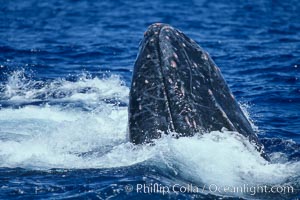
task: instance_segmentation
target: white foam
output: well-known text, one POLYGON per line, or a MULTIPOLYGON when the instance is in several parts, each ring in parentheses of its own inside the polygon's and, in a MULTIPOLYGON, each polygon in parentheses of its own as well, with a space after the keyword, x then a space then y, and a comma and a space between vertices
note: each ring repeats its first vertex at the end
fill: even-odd
POLYGON ((41 159, 35 166, 40 167, 73 167, 77 168, 85 167, 85 157, 78 154, 96 150, 104 146, 110 145, 113 146, 118 142, 127 140, 124 133, 127 125, 123 122, 127 121, 127 112, 126 108, 114 109, 108 106, 102 107, 102 111, 97 113, 90 113, 77 110, 61 110, 56 107, 47 106, 47 107, 28 106, 17 110, 11 109, 2 109, 0 112, 0 122, 2 138, 9 134, 18 136, 23 135, 31 136, 18 140, 4 140, 0 142, 0 157, 6 159, 0 165, 5 166, 18 166, 35 165, 36 160, 41 159), (78 163, 74 162, 75 157, 78 163), (39 163, 43 163, 41 166, 39 163))
MULTIPOLYGON (((182 138, 169 140, 167 147, 162 148, 163 152, 166 149, 164 160, 167 160, 168 164, 172 163, 172 169, 182 176, 191 181, 222 185, 260 184, 274 184, 284 182, 287 178, 295 176, 300 172, 300 163, 270 163, 264 160, 251 144, 242 136, 238 133, 226 131, 224 132, 214 131, 210 133, 200 136, 182 138)), ((163 140, 158 143, 158 145, 166 146, 166 141, 163 140)))
POLYGON ((97 77, 93 78, 88 74, 84 73, 78 76, 78 80, 74 82, 63 79, 59 79, 48 82, 37 81, 27 77, 22 69, 21 71, 16 71, 11 74, 5 84, 1 86, 5 91, 1 94, 4 99, 16 102, 31 102, 43 100, 45 99, 49 101, 82 101, 88 103, 97 103, 101 100, 108 98, 115 98, 120 101, 127 102, 128 96, 129 88, 125 86, 123 82, 119 76, 112 75, 111 77, 101 79, 97 77))

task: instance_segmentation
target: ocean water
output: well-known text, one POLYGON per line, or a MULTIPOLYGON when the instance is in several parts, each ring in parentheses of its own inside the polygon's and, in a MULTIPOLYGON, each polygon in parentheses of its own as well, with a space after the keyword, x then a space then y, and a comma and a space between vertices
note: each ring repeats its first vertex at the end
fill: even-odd
POLYGON ((0 199, 241 199, 300 199, 300 20, 300 2, 296 0, 221 1, 189 0, 115 1, 59 0, 55 1, 19 0, 4 1, 0 2, 0 199), (133 66, 143 34, 149 25, 156 22, 168 23, 184 32, 204 48, 220 68, 229 86, 251 121, 272 161, 267 162, 259 156, 252 146, 236 133, 227 131, 214 131, 207 135, 176 139, 166 136, 156 141, 154 145, 135 146, 128 141, 127 130, 128 116, 127 105, 133 66), (252 189, 257 185, 276 188, 293 187, 293 192, 280 191, 255 193, 252 189), (227 187, 248 187, 251 190, 242 192, 226 192, 215 189, 227 187), (155 190, 155 186, 171 190, 155 190), (195 188, 189 192, 188 187, 195 188))

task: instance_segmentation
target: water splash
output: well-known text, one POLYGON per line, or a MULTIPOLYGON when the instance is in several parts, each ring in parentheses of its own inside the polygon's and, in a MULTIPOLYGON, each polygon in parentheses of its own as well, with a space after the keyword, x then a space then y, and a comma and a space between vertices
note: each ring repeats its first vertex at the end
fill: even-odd
POLYGON ((18 167, 39 169, 60 168, 105 168, 129 166, 140 163, 153 164, 163 169, 174 172, 186 181, 200 183, 212 183, 222 185, 239 185, 244 183, 261 184, 278 184, 287 182, 292 177, 296 177, 300 172, 300 162, 274 159, 271 163, 266 162, 249 142, 238 133, 227 131, 214 131, 209 134, 199 135, 192 137, 175 139, 169 136, 156 140, 154 145, 135 146, 128 142, 127 135, 127 107, 114 103, 108 99, 114 99, 127 105, 129 88, 123 84, 120 77, 112 76, 104 79, 82 75, 73 82, 65 79, 60 79, 43 82, 28 78, 21 72, 15 72, 9 77, 7 82, 2 86, 2 100, 7 106, 0 109, 0 167, 18 167), (27 104, 17 108, 8 106, 25 100, 27 104), (81 101, 81 106, 68 106, 81 101), (35 101, 44 102, 35 106, 35 101))

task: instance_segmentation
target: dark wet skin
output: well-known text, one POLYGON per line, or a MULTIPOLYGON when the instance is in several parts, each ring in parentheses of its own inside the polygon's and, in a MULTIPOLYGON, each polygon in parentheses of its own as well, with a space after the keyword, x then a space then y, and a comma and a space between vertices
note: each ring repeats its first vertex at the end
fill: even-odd
POLYGON ((176 137, 192 136, 198 133, 202 134, 217 130, 220 131, 224 128, 230 131, 236 131, 243 135, 256 145, 257 150, 261 152, 262 156, 268 160, 268 156, 263 153, 263 147, 252 128, 250 123, 244 114, 227 85, 219 69, 210 57, 199 45, 182 33, 169 25, 156 23, 150 26, 146 32, 140 46, 139 54, 135 63, 130 94, 129 111, 129 135, 130 141, 136 144, 148 143, 155 139, 161 138, 161 134, 177 133, 176 137))

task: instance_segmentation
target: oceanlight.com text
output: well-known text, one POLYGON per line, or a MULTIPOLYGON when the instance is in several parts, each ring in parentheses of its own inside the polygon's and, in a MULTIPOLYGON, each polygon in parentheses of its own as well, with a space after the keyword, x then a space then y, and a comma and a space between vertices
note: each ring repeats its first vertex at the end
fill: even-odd
POLYGON ((213 193, 224 194, 249 195, 264 194, 262 193, 269 194, 267 193, 274 194, 291 194, 295 192, 293 186, 285 185, 280 186, 280 185, 273 186, 261 185, 251 185, 245 184, 238 186, 222 186, 215 184, 206 184, 199 186, 192 184, 183 185, 177 184, 172 185, 168 186, 157 183, 151 183, 149 184, 139 184, 133 185, 129 184, 124 187, 126 192, 134 192, 146 194, 161 194, 163 195, 171 193, 208 193, 206 192, 213 193))

